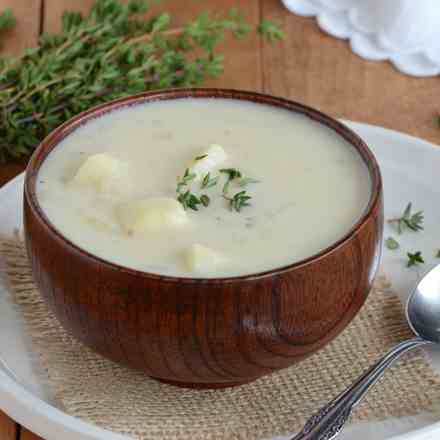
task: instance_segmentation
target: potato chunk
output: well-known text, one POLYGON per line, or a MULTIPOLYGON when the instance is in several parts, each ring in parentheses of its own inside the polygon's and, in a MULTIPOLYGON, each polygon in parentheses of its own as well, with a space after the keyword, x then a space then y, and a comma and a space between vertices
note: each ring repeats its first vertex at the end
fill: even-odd
POLYGON ((74 185, 91 188, 98 192, 121 192, 126 187, 130 185, 128 166, 126 163, 119 160, 107 153, 100 153, 89 156, 77 171, 71 182, 74 185))
POLYGON ((215 144, 211 144, 210 147, 201 153, 198 157, 207 156, 193 162, 190 167, 191 172, 196 174, 195 181, 200 181, 206 174, 222 164, 226 160, 227 156, 226 152, 221 145, 215 144))
POLYGON ((226 261, 225 257, 221 254, 208 247, 195 243, 185 250, 184 256, 184 260, 186 268, 190 271, 196 273, 202 273, 213 272, 216 268, 224 265, 226 261))
POLYGON ((186 224, 188 220, 187 213, 179 202, 175 199, 162 197, 164 198, 152 198, 127 202, 117 206, 116 211, 116 216, 119 223, 125 232, 129 234, 157 231, 163 229, 178 228, 186 224))

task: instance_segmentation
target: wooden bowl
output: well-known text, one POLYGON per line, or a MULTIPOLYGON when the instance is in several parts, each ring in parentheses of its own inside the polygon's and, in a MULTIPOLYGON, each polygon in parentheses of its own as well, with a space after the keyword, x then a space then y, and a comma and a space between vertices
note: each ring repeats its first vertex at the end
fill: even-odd
POLYGON ((366 299, 379 264, 383 226, 383 204, 381 176, 376 160, 364 142, 343 124, 309 107, 280 98, 249 92, 215 89, 182 89, 147 93, 121 99, 94 108, 71 119, 51 133, 36 150, 27 169, 24 193, 24 220, 26 245, 35 280, 45 300, 64 328, 86 345, 112 360, 144 372, 154 378, 176 385, 199 388, 221 388, 245 383, 272 372, 292 365, 320 349, 342 331, 356 314, 366 299), (39 169, 48 154, 67 135, 90 119, 124 106, 160 100, 180 99, 185 97, 202 98, 209 97, 230 98, 272 105, 302 114, 329 127, 355 147, 367 164, 372 184, 371 198, 361 218, 343 238, 314 256, 287 266, 251 275, 212 279, 198 279, 164 276, 128 269, 103 260, 78 247, 63 236, 44 214, 36 196, 36 183, 39 169))

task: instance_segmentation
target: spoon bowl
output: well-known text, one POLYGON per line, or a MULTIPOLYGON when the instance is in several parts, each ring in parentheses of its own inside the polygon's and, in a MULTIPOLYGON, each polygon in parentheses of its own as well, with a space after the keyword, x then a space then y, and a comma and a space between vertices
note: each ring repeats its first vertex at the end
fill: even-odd
POLYGON ((407 320, 413 332, 418 336, 428 341, 435 343, 440 343, 440 265, 437 265, 424 276, 418 284, 408 299, 406 307, 406 314, 407 320))

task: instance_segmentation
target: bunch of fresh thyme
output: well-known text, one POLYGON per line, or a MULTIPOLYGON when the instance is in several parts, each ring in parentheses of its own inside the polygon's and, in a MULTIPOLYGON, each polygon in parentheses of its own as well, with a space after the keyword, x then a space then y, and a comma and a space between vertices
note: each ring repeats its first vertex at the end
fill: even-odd
MULTIPOLYGON (((117 98, 147 90, 200 85, 206 77, 216 77, 223 72, 223 56, 215 52, 218 43, 224 38, 225 32, 231 32, 237 39, 245 36, 251 29, 237 10, 232 10, 224 17, 211 17, 207 12, 180 28, 171 28, 171 16, 165 12, 144 20, 140 15, 149 10, 148 0, 131 0, 123 3, 119 0, 96 0, 88 16, 84 17, 78 12, 66 11, 62 18, 62 29, 60 33, 42 35, 37 48, 27 49, 19 59, 0 58, 0 161, 28 155, 52 129, 75 114, 95 105, 117 98)), ((256 30, 270 41, 282 38, 282 31, 271 21, 263 21, 256 30)), ((0 31, 14 25, 14 17, 9 10, 0 15, 0 31)))

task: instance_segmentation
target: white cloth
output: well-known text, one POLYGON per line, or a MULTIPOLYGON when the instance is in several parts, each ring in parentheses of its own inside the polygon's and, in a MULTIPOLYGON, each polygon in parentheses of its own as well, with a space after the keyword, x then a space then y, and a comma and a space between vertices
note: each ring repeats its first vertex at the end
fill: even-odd
POLYGON ((308 16, 315 16, 321 29, 338 38, 349 39, 352 51, 363 58, 370 60, 389 60, 401 71, 407 74, 417 76, 432 76, 440 74, 440 0, 282 0, 285 6, 291 11, 299 15, 308 16))

